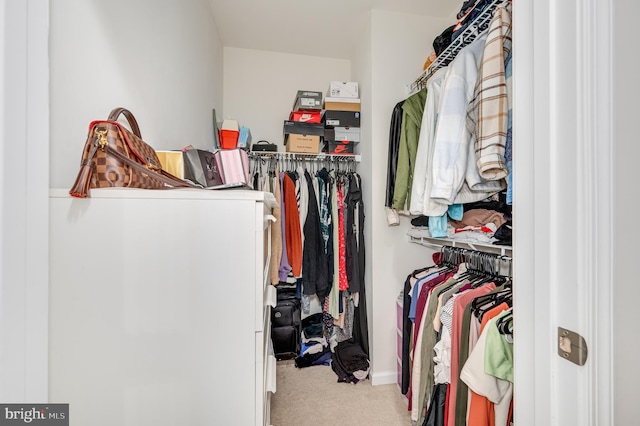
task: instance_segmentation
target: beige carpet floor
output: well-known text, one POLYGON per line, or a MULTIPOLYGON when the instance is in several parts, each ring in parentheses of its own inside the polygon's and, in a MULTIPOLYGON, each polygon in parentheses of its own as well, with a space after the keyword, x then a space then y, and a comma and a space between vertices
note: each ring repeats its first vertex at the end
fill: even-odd
POLYGON ((298 369, 292 360, 277 362, 276 393, 271 396, 271 425, 276 426, 315 426, 342 425, 357 426, 361 425, 374 426, 410 426, 411 422, 405 397, 401 394, 396 384, 372 386, 370 380, 361 381, 356 384, 338 383, 337 376, 329 366, 314 366, 298 369))

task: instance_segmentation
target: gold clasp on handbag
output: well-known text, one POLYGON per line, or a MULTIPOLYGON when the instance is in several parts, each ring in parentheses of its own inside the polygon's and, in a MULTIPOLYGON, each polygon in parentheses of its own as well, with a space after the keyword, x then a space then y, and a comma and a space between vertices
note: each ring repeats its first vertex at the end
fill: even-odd
POLYGON ((96 136, 98 138, 98 142, 100 146, 103 150, 108 143, 107 138, 107 129, 105 128, 99 128, 95 130, 96 136))

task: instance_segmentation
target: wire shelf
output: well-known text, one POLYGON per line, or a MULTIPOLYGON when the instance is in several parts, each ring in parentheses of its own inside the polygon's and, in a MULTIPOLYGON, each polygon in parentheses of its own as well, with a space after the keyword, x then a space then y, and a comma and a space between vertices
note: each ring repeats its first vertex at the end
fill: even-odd
POLYGON ((414 93, 424 88, 429 78, 439 69, 448 66, 463 48, 475 40, 488 26, 493 16, 495 9, 499 6, 505 4, 505 0, 494 0, 487 6, 485 10, 468 25, 436 59, 410 86, 410 92, 414 93))

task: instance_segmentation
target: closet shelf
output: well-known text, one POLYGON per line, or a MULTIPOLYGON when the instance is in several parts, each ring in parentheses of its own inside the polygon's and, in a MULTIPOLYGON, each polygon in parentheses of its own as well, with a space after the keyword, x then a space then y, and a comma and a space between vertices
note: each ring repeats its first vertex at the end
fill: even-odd
POLYGON ((446 245, 490 253, 501 254, 499 255, 511 257, 512 255, 512 246, 502 246, 486 243, 465 241, 448 238, 439 238, 431 237, 428 231, 429 230, 412 228, 407 232, 410 242, 439 250, 442 246, 446 245))
POLYGON ((446 66, 455 58, 462 48, 466 46, 475 40, 479 34, 487 28, 493 16, 494 11, 497 7, 506 3, 506 0, 494 0, 487 6, 485 10, 472 21, 452 42, 436 59, 410 86, 410 93, 414 93, 425 87, 428 80, 437 70, 446 66))

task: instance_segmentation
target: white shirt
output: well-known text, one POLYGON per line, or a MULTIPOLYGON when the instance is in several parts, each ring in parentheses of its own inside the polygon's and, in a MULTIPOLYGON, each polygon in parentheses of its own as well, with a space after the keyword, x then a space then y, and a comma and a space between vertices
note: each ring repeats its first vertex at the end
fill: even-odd
POLYGON ((440 100, 441 90, 442 84, 447 72, 447 68, 441 68, 434 73, 427 82, 427 94, 421 127, 415 163, 411 194, 410 213, 416 215, 422 215, 427 210, 426 203, 430 202, 430 197, 432 178, 432 174, 428 173, 432 168, 432 162, 434 147, 438 108, 440 100))

